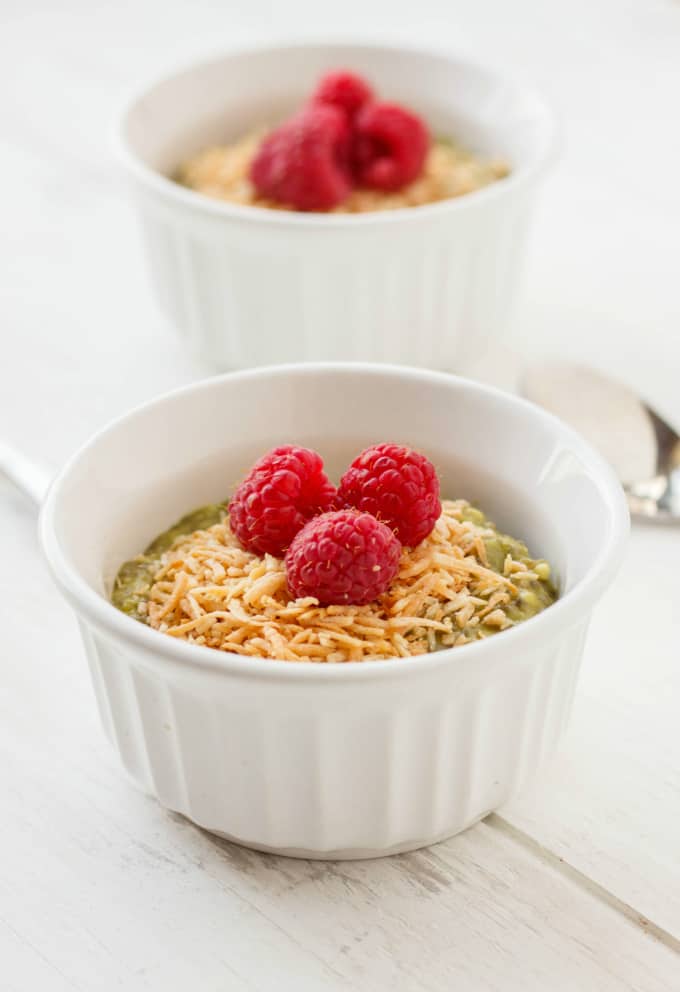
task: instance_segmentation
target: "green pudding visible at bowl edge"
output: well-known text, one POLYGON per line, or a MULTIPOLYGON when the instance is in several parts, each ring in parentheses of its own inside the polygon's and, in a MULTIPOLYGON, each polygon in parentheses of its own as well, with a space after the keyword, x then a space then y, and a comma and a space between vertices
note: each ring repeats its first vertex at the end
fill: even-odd
MULTIPOLYGON (((111 597, 112 604, 138 621, 146 623, 146 615, 139 612, 139 605, 146 601, 162 556, 178 537, 209 528, 220 521, 227 512, 227 503, 205 505, 182 517, 176 524, 156 537, 142 554, 123 564, 117 573, 111 597)), ((493 530, 493 536, 484 538, 489 568, 502 575, 507 554, 530 567, 539 566, 539 577, 524 584, 520 594, 503 609, 513 624, 528 619, 552 604, 558 596, 551 581, 549 567, 540 568, 542 561, 531 557, 524 543, 498 531, 479 509, 469 506, 461 511, 461 518, 483 528, 493 530)), ((498 633, 496 629, 489 629, 486 633, 498 633)))

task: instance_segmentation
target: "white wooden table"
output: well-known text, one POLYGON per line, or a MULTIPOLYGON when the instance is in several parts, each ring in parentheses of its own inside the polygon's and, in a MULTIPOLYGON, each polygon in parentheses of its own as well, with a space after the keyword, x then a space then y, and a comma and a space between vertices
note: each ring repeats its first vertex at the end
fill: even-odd
MULTIPOLYGON (((33 513, 7 486, 0 486, 0 986, 4 992, 129 990, 471 990, 672 992, 680 988, 680 532, 635 528, 622 574, 595 615, 570 730, 559 756, 530 792, 468 832, 429 850, 375 862, 322 864, 259 855, 212 838, 136 791, 121 773, 102 736, 74 621, 52 586, 37 551, 33 513)), ((140 4, 7 2, 2 5, 0 115, 1 435, 55 467, 95 428, 134 402, 194 377, 152 304, 119 174, 107 145, 110 119, 130 83, 177 60, 249 38, 362 32, 443 43, 505 65, 541 86, 562 117, 566 139, 562 163, 546 189, 536 229, 523 309, 508 348, 523 355, 570 354, 625 376, 680 423, 678 253, 680 213, 680 4, 671 0, 580 0, 558 7, 535 0, 420 0, 412 6, 345 0, 340 4, 147 0, 140 4)))

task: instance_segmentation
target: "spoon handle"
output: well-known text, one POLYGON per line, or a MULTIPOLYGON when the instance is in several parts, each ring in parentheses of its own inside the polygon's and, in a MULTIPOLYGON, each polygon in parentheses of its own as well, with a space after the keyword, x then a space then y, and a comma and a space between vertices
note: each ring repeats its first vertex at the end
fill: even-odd
POLYGON ((21 453, 4 442, 0 441, 0 475, 5 477, 33 503, 36 508, 40 508, 50 482, 50 475, 21 453))

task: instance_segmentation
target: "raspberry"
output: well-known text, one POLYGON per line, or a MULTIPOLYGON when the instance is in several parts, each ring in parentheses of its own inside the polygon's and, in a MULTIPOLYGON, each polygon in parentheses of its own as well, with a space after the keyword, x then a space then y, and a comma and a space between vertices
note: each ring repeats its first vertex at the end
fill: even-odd
POLYGON ((313 596, 323 605, 345 604, 363 605, 375 599, 388 588, 398 570, 401 550, 400 543, 390 529, 370 514, 346 509, 322 514, 309 521, 293 540, 285 557, 289 590, 297 598, 313 596))
POLYGON ((350 190, 349 155, 349 127, 345 114, 334 106, 315 104, 305 107, 264 139, 251 165, 250 178, 259 194, 303 211, 329 209, 344 201, 350 190))
POLYGON ((354 118, 353 164, 357 180, 361 185, 385 191, 394 191, 415 180, 422 170, 429 147, 429 134, 422 120, 417 116, 399 105, 385 102, 377 102, 364 105, 354 118))
POLYGON ((394 444, 382 444, 366 449, 356 458, 342 477, 338 492, 337 505, 353 507, 372 514, 392 529, 403 545, 413 547, 430 534, 441 513, 439 494, 439 482, 434 466, 426 457, 410 448, 394 444))
POLYGON ((237 489, 229 504, 230 526, 244 549, 259 554, 269 553, 280 558, 297 533, 309 519, 333 506, 336 492, 323 470, 323 460, 317 452, 306 448, 288 445, 275 448, 257 462, 237 489))
POLYGON ((359 76, 348 71, 340 70, 331 72, 323 76, 312 97, 312 102, 330 105, 340 108, 351 118, 361 106, 373 99, 373 93, 367 82, 359 76))

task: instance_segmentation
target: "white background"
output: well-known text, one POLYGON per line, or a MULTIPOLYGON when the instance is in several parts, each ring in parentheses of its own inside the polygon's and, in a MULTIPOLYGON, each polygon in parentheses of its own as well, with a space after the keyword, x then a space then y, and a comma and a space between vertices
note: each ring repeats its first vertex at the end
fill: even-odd
MULTIPOLYGON (((679 531, 635 530, 624 569, 594 620, 570 733, 557 760, 532 792, 468 833, 427 852, 379 862, 329 867, 254 855, 209 838, 130 787, 110 755, 99 728, 75 624, 53 589, 37 553, 32 512, 9 488, 0 485, 0 987, 7 990, 236 989, 572 990, 607 989, 674 990, 680 986, 680 803, 679 531)), ((195 376, 155 309, 143 271, 134 222, 108 139, 115 111, 132 87, 175 63, 248 40, 351 35, 430 42, 498 64, 540 88, 562 121, 562 161, 543 190, 520 313, 507 347, 517 362, 548 353, 583 359, 624 377, 680 424, 680 126, 680 3, 669 0, 573 0, 568 4, 523 0, 368 2, 96 2, 22 3, 0 2, 0 435, 55 468, 97 427, 132 404, 195 376)))

